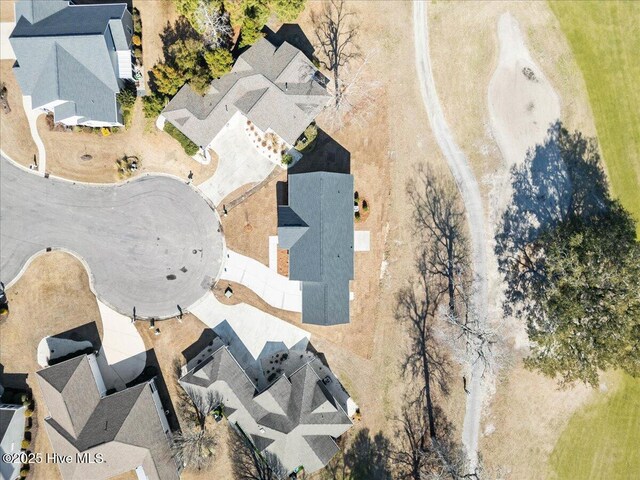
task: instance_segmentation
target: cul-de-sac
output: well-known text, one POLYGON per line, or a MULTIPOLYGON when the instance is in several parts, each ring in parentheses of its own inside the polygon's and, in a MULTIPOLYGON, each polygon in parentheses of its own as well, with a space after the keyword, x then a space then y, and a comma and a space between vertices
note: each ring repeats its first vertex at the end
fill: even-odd
POLYGON ((640 0, 0 0, 0 480, 466 480, 610 480, 640 478, 640 0))

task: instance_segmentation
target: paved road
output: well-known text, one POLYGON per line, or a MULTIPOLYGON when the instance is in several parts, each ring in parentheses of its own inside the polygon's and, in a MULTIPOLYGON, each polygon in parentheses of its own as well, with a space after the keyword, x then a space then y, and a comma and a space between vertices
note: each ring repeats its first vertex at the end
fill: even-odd
MULTIPOLYGON (((426 10, 426 2, 413 2, 413 14, 415 61, 424 104, 437 142, 445 157, 463 198, 467 214, 471 237, 476 289, 473 300, 473 304, 482 325, 487 322, 487 258, 482 199, 477 182, 464 154, 455 142, 453 135, 448 126, 438 98, 430 62, 428 40, 428 30, 426 10)), ((483 391, 484 387, 481 380, 482 367, 481 362, 476 362, 470 373, 469 389, 471 393, 468 395, 463 429, 463 440, 467 453, 471 470, 475 470, 477 463, 477 454, 483 391)))
POLYGON ((48 247, 64 249, 72 252, 82 259, 88 267, 93 289, 99 299, 120 313, 131 316, 135 306, 138 317, 168 317, 178 313, 177 304, 185 309, 205 295, 220 270, 223 251, 223 240, 216 214, 196 191, 178 180, 160 176, 149 176, 124 184, 101 186, 77 184, 60 179, 46 178, 18 167, 2 156, 0 160, 0 278, 7 286, 15 281, 30 258, 48 247))

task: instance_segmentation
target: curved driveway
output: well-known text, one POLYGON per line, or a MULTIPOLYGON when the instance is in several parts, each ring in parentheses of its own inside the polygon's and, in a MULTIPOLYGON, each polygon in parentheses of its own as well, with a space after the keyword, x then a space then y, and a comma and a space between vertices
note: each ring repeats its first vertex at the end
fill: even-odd
POLYGON ((43 177, 20 168, 3 157, 0 161, 0 279, 8 285, 15 281, 30 258, 49 247, 68 250, 80 257, 88 267, 93 290, 103 302, 123 314, 132 316, 134 306, 138 317, 168 317, 178 314, 178 304, 184 310, 208 292, 220 269, 223 251, 223 240, 216 214, 199 194, 181 181, 163 176, 149 176, 123 184, 99 186, 73 183, 65 180, 43 177))

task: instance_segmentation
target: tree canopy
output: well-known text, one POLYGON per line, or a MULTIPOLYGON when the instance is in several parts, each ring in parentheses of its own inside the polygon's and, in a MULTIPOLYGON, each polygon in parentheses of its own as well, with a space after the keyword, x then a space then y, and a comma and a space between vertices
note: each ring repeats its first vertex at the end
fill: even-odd
POLYGON ((547 140, 532 150, 523 164, 512 168, 513 192, 511 202, 502 218, 502 228, 496 238, 496 253, 507 284, 505 310, 525 320, 531 345, 531 353, 525 364, 557 379, 563 384, 578 380, 594 385, 598 384, 598 371, 610 368, 621 368, 633 375, 640 375, 640 245, 636 239, 634 219, 609 194, 595 139, 586 138, 578 132, 570 133, 558 122, 550 128, 547 140))

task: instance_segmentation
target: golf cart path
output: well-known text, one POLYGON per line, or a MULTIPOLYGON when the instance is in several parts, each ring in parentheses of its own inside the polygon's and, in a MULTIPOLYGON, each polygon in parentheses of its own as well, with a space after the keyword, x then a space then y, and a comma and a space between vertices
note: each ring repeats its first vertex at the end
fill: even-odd
MULTIPOLYGON (((471 238, 475 285, 473 304, 481 326, 487 322, 487 253, 486 249, 483 204, 479 187, 466 157, 456 143, 447 123, 439 101, 430 63, 426 2, 413 2, 413 15, 415 62, 423 100, 430 123, 437 142, 448 163, 449 167, 459 189, 465 205, 471 238)), ((474 473, 478 460, 478 443, 484 388, 481 376, 482 368, 480 361, 475 363, 468 375, 468 388, 470 392, 467 398, 462 437, 468 458, 470 471, 474 473)))

